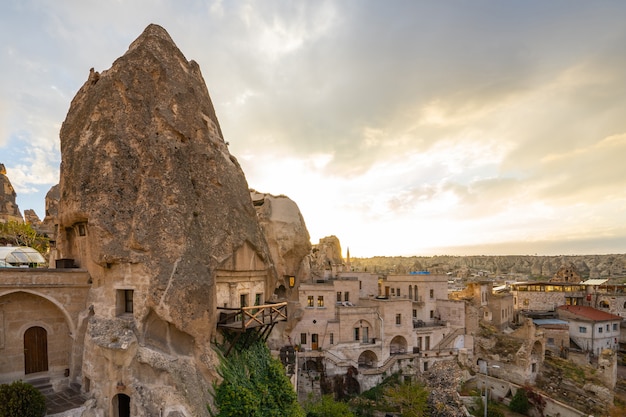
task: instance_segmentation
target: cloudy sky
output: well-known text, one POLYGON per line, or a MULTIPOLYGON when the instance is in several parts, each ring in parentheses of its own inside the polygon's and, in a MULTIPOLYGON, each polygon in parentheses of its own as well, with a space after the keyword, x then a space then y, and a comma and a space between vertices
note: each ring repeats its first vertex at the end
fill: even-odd
POLYGON ((91 69, 106 71, 150 22, 166 28, 186 57, 199 62, 231 152, 239 159, 251 189, 291 197, 302 210, 313 244, 326 235, 336 235, 353 256, 459 254, 581 254, 626 253, 626 2, 620 1, 320 1, 170 1, 10 0, 0 3, 0 157, 17 192, 20 210, 32 208, 43 218, 45 193, 58 181, 60 158, 58 132, 73 97, 91 69))

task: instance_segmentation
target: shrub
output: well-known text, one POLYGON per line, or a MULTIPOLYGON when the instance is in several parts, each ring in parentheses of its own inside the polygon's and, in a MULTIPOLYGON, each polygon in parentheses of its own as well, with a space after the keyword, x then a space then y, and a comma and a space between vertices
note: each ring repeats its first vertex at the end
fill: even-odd
POLYGON ((303 417, 304 413, 297 402, 297 396, 290 382, 280 361, 272 357, 268 348, 260 342, 246 349, 234 350, 229 357, 222 357, 217 371, 223 379, 221 383, 213 385, 215 405, 219 411, 215 414, 211 412, 215 417, 303 417))
POLYGON ((524 388, 519 388, 516 393, 513 397, 509 405, 510 410, 517 413, 526 415, 530 407, 530 405, 526 391, 524 388))
POLYGON ((45 397, 35 388, 30 384, 20 381, 16 381, 10 384, 4 384, 0 385, 0 417, 41 417, 45 415, 46 411, 46 404, 45 397))

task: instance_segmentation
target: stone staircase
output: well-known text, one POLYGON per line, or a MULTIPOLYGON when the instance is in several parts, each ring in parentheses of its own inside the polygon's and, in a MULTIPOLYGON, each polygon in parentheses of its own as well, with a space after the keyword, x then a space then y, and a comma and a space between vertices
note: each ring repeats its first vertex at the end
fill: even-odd
POLYGON ((457 336, 461 335, 465 333, 465 329, 464 328, 460 328, 455 330, 447 335, 435 346, 433 350, 442 349, 446 349, 451 347, 450 345, 453 343, 457 336))
POLYGON ((50 382, 50 377, 41 377, 43 378, 38 378, 24 381, 32 385, 37 389, 45 396, 52 394, 54 391, 50 382))

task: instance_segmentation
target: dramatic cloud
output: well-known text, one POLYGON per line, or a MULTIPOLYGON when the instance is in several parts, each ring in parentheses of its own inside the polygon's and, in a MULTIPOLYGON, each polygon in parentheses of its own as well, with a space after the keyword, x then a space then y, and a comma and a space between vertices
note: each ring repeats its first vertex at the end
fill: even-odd
POLYGON ((72 98, 92 68, 105 71, 150 22, 164 26, 186 56, 199 62, 231 152, 240 160, 250 186, 264 192, 289 195, 301 208, 313 241, 334 233, 354 256, 444 253, 552 253, 623 252, 626 245, 626 165, 622 160, 626 152, 626 25, 626 4, 617 1, 437 2, 405 1, 211 1, 177 2, 172 0, 123 2, 28 0, 0 4, 0 65, 0 158, 16 188, 20 207, 43 212, 43 196, 58 179, 59 155, 58 132, 72 98))

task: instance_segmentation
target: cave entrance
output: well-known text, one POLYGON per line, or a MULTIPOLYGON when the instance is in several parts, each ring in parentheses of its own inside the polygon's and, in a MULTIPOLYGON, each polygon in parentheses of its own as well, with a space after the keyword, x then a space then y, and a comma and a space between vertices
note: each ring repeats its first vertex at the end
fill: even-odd
POLYGON ((113 408, 115 413, 114 416, 117 417, 130 417, 130 396, 123 394, 118 394, 113 397, 113 408))

